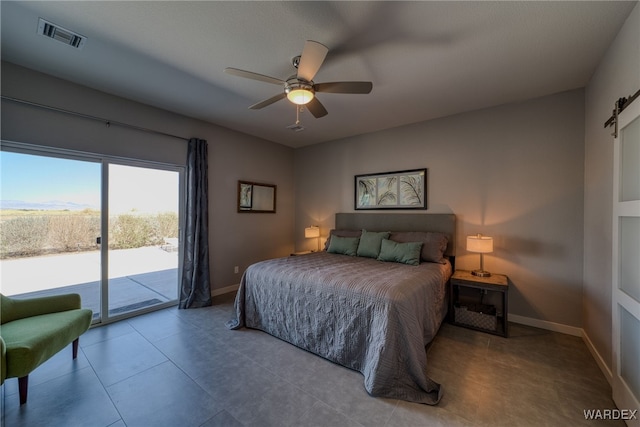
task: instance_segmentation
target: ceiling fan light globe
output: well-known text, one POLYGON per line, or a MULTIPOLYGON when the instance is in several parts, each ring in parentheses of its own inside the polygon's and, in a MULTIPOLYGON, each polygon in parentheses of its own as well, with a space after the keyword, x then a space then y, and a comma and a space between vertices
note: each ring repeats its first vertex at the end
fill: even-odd
POLYGON ((313 92, 306 89, 300 88, 290 90, 287 94, 287 98, 293 103, 299 105, 304 105, 310 102, 314 97, 313 92))

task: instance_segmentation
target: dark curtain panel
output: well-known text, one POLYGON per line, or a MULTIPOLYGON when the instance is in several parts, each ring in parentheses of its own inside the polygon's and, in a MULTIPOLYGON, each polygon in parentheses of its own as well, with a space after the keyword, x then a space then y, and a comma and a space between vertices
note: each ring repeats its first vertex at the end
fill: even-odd
POLYGON ((187 184, 186 189, 186 208, 184 253, 179 308, 183 309, 209 306, 212 304, 211 295, 209 259, 208 230, 208 149, 206 140, 191 138, 188 143, 188 153, 186 173, 187 184))

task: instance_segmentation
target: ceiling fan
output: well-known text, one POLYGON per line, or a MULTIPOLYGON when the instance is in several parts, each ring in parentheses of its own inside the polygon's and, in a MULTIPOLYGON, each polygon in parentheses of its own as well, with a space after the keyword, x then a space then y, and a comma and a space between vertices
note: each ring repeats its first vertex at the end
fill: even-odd
POLYGON ((372 82, 357 81, 316 83, 312 80, 324 61, 329 49, 318 41, 307 40, 305 44, 301 55, 293 58, 292 62, 298 73, 284 80, 235 68, 225 68, 225 73, 273 84, 282 85, 284 90, 280 93, 270 98, 250 106, 249 109, 261 109, 286 97, 293 103, 299 105, 305 105, 314 117, 319 118, 328 114, 327 110, 315 96, 317 92, 349 94, 369 94, 372 89, 372 82))

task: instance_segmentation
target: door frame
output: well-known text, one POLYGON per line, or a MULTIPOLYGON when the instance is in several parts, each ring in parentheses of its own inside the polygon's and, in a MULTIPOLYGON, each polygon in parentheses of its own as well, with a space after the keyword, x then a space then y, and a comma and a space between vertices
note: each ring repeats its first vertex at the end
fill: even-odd
POLYGON ((109 242, 109 165, 119 165, 177 172, 179 177, 178 212, 179 235, 178 256, 178 280, 176 284, 176 299, 133 311, 110 316, 108 295, 109 291, 109 244, 101 244, 101 315, 98 323, 107 324, 153 311, 178 305, 180 292, 179 284, 183 269, 184 222, 185 214, 185 166, 180 166, 148 161, 109 156, 102 156, 102 188, 101 201, 105 214, 101 216, 101 242, 109 242))

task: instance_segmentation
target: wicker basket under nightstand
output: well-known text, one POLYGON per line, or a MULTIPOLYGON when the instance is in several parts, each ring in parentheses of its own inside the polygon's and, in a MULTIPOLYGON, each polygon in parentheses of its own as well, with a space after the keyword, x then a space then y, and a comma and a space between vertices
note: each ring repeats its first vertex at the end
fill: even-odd
POLYGON ((450 280, 449 316, 450 322, 456 325, 502 336, 508 337, 508 277, 501 274, 493 274, 488 277, 480 277, 472 275, 470 271, 462 270, 456 270, 450 280))

